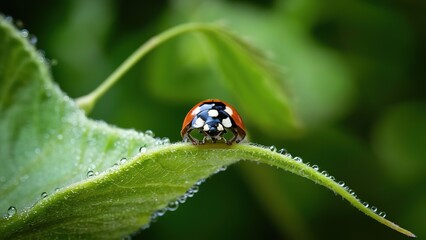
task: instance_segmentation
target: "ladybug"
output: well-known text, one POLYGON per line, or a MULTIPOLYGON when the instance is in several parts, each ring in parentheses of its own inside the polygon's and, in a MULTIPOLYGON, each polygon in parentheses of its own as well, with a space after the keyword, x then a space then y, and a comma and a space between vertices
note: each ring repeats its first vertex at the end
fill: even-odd
POLYGON ((189 111, 184 120, 181 131, 181 135, 184 141, 190 140, 193 144, 204 144, 207 140, 211 140, 214 144, 217 140, 222 140, 229 145, 235 142, 238 143, 244 139, 246 135, 246 131, 241 118, 235 108, 223 101, 216 99, 208 99, 197 104, 189 111), (192 136, 191 133, 193 130, 197 130, 204 135, 202 142, 192 136), (229 140, 222 136, 229 131, 234 136, 229 140))

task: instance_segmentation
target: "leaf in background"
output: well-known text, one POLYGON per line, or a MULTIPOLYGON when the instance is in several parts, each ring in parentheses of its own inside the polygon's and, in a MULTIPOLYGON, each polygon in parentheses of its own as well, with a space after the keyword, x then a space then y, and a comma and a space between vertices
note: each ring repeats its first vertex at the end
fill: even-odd
MULTIPOLYGON (((199 78, 206 79, 196 73, 206 68, 207 62, 183 66, 180 60, 199 59, 207 53, 207 60, 213 56, 220 76, 213 79, 218 95, 225 95, 227 91, 237 102, 247 120, 253 123, 262 131, 267 131, 280 137, 293 137, 299 133, 298 128, 312 128, 321 126, 342 116, 349 111, 356 90, 348 67, 341 56, 326 46, 322 46, 312 35, 312 30, 315 26, 318 13, 322 9, 315 4, 306 4, 306 2, 292 1, 278 2, 274 8, 256 8, 246 4, 226 1, 209 1, 175 0, 173 4, 173 10, 165 17, 165 21, 169 23, 192 21, 203 22, 224 21, 237 32, 239 38, 247 35, 257 48, 266 49, 272 55, 274 62, 285 67, 285 74, 280 70, 274 75, 260 77, 258 71, 245 68, 243 72, 236 70, 247 63, 247 59, 252 58, 248 52, 246 59, 231 57, 227 50, 242 52, 228 43, 212 42, 209 37, 210 45, 206 45, 199 51, 188 52, 187 50, 197 48, 202 41, 180 42, 176 48, 169 48, 156 55, 152 64, 162 63, 169 69, 184 67, 184 73, 197 78, 179 78, 181 85, 170 83, 177 89, 182 89, 171 96, 180 95, 180 99, 190 98, 200 93, 183 89, 196 86, 209 94, 211 89, 206 90, 207 84, 202 85, 199 78), (275 96, 264 96, 261 90, 270 91, 275 94, 279 92, 278 103, 285 99, 287 107, 278 107, 276 100, 271 101, 275 96), (277 118, 278 113, 282 113, 273 124, 257 118, 269 114, 277 118), (288 120, 282 125, 281 119, 289 109, 298 119, 288 120), (240 89, 241 83, 241 79, 245 80, 250 88, 249 94, 240 89), (264 103, 263 107, 268 109, 252 108, 253 99, 264 103), (226 50, 217 49, 219 43, 227 45, 226 50), (254 87, 250 82, 256 81, 254 87), (288 126, 288 121, 294 122, 288 126)), ((158 89, 166 84, 168 79, 161 77, 162 73, 149 75, 155 79, 151 84, 158 89)), ((261 59, 268 65, 268 58, 257 56, 257 60, 261 59)), ((269 66, 265 71, 270 74, 271 69, 278 68, 269 66)), ((248 65, 259 69, 259 64, 248 65)), ((157 70, 151 68, 150 73, 157 70)), ((168 98, 160 93, 160 97, 168 98)))
MULTIPOLYGON (((243 144, 230 146, 223 144, 196 146, 189 144, 181 144, 169 145, 167 139, 154 139, 148 134, 143 134, 130 130, 122 130, 103 123, 89 120, 75 104, 52 83, 45 61, 16 29, 0 15, 0 85, 1 89, 0 102, 0 159, 2 166, 0 173, 0 191, 1 197, 0 208, 4 209, 5 217, 0 220, 0 236, 7 239, 28 238, 117 238, 125 236, 150 222, 152 216, 162 216, 166 210, 176 210, 178 204, 195 193, 200 182, 225 166, 244 158, 272 165, 312 180, 332 190, 346 199, 361 211, 380 222, 394 229, 410 236, 414 235, 380 216, 374 210, 366 207, 347 189, 337 183, 328 175, 321 173, 289 155, 285 155, 260 147, 243 144), (138 147, 143 146, 138 154, 138 147)), ((225 40, 230 36, 224 35, 225 40)))
POLYGON ((203 30, 196 34, 198 38, 184 38, 177 42, 173 42, 170 46, 162 46, 158 55, 154 56, 154 61, 150 64, 156 64, 156 66, 150 67, 151 81, 148 83, 157 95, 175 101, 181 100, 181 98, 216 98, 226 95, 222 89, 225 85, 229 90, 231 96, 240 102, 239 107, 249 121, 265 129, 276 129, 270 133, 278 136, 289 135, 299 132, 302 128, 290 105, 289 99, 280 79, 282 75, 278 66, 274 65, 262 52, 243 40, 235 34, 222 27, 217 26, 205 31, 203 30), (189 60, 194 70, 190 71, 182 65, 189 64, 189 60), (206 56, 203 59, 199 53, 202 49, 206 56), (216 78, 210 75, 215 72, 216 78), (169 89, 161 93, 162 89, 169 89), (215 71, 211 71, 212 66, 215 71), (169 69, 164 72, 164 68, 169 69), (173 93, 169 93, 173 88, 173 93), (200 51, 195 50, 197 47, 200 51))
POLYGON ((261 52, 249 44, 245 42, 236 35, 224 30, 224 31, 205 34, 203 39, 207 42, 208 46, 206 48, 214 66, 224 82, 232 92, 236 99, 241 100, 240 108, 248 119, 264 129, 276 129, 269 133, 277 136, 288 135, 293 135, 302 129, 296 117, 282 84, 279 80, 281 76, 277 66, 273 65, 261 52))

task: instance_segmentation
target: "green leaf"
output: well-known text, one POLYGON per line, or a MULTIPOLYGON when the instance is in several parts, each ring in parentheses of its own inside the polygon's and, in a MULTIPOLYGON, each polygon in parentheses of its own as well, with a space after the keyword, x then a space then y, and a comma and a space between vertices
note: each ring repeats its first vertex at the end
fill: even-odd
POLYGON ((275 64, 262 52, 223 26, 217 25, 212 25, 207 31, 201 31, 191 38, 181 38, 160 48, 159 52, 154 54, 153 62, 149 70, 151 77, 155 79, 149 83, 150 89, 163 98, 173 101, 180 101, 184 99, 189 99, 218 98, 229 95, 239 102, 239 108, 247 121, 251 122, 253 126, 262 126, 262 129, 276 129, 270 133, 279 136, 291 136, 300 132, 302 127, 290 103, 288 94, 283 83, 281 67, 275 64), (176 91, 176 89, 182 89, 182 84, 186 91, 176 91), (166 68, 171 71, 162 71, 158 68, 166 68), (193 51, 194 46, 202 51, 193 51))
POLYGON ((181 143, 170 145, 167 139, 154 139, 150 133, 143 134, 132 130, 122 130, 104 123, 87 119, 78 106, 52 83, 45 61, 16 29, 0 15, 0 148, 0 159, 2 166, 0 170, 0 209, 4 209, 5 217, 0 220, 0 237, 6 239, 29 238, 91 238, 114 239, 125 236, 149 224, 152 218, 163 215, 166 210, 176 210, 177 205, 195 193, 200 183, 223 167, 243 159, 272 165, 309 179, 332 190, 346 199, 361 211, 380 222, 409 236, 414 235, 392 223, 365 206, 346 189, 327 176, 293 158, 262 147, 244 144, 230 146, 223 144, 210 144, 199 146, 181 143))

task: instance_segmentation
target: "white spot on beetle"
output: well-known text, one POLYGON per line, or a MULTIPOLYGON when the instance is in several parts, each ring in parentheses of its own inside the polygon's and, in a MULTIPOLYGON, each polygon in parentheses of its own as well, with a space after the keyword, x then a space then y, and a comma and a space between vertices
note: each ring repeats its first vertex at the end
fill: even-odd
POLYGON ((223 126, 219 123, 217 127, 218 132, 219 131, 223 131, 224 130, 223 126))
POLYGON ((205 122, 203 119, 199 118, 197 118, 195 122, 193 127, 195 128, 199 128, 203 126, 205 122))
POLYGON ((217 110, 213 109, 212 109, 208 111, 208 115, 211 117, 216 117, 220 114, 219 113, 217 110))
POLYGON ((210 128, 208 124, 205 124, 203 128, 204 131, 209 131, 210 128))
POLYGON ((232 110, 230 107, 226 106, 225 111, 226 112, 231 116, 233 115, 233 111, 232 110))
POLYGON ((222 123, 225 128, 229 128, 232 127, 232 123, 229 117, 228 117, 224 119, 223 118, 222 123))

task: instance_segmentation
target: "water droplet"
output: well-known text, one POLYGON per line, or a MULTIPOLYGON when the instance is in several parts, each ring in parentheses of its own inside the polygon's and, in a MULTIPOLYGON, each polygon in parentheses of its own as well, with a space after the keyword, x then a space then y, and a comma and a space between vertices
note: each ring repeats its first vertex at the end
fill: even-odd
POLYGON ((153 131, 151 130, 147 130, 146 132, 145 130, 145 135, 152 137, 156 136, 155 135, 153 131))
POLYGON ((223 166, 221 167, 214 172, 216 173, 220 173, 218 172, 225 171, 227 168, 227 166, 223 166))
POLYGON ((155 141, 155 145, 162 145, 163 144, 162 140, 158 139, 155 141))
POLYGON ((95 174, 93 170, 89 170, 87 173, 87 177, 90 178, 94 176, 95 176, 95 174))
POLYGON ((162 216, 166 213, 167 209, 168 208, 164 208, 159 210, 156 212, 157 217, 161 217, 162 216))
POLYGON ((5 21, 9 23, 13 23, 13 18, 10 16, 6 16, 5 19, 5 21))
POLYGON ((48 196, 47 192, 42 192, 41 195, 42 200, 43 199, 47 197, 48 196))
POLYGON ((327 171, 323 171, 321 172, 323 176, 324 175, 326 177, 330 176, 329 175, 327 171))
POLYGON ((163 145, 164 144, 170 144, 170 139, 166 137, 162 138, 163 145))
POLYGON ((193 193, 197 193, 199 190, 199 186, 198 185, 195 185, 190 189, 193 193))
POLYGON ((32 35, 29 36, 29 41, 31 45, 35 46, 37 44, 38 40, 36 36, 32 35))
POLYGON ((371 205, 371 210, 376 213, 378 209, 376 208, 378 207, 372 206, 371 205))
POLYGON ((386 213, 384 212, 380 212, 378 215, 384 218, 386 217, 386 213))
POLYGON ((319 169, 319 166, 317 165, 313 165, 312 168, 316 171, 320 170, 319 169))
POLYGON ((121 164, 125 164, 127 162, 127 158, 121 158, 119 162, 121 164))
MULTIPOLYGON (((296 157, 298 156, 294 157, 294 160, 298 162, 303 162, 303 159, 300 157, 296 157)), ((291 156, 290 157, 292 156, 289 154, 287 154, 291 156)))
MULTIPOLYGON (((151 224, 149 223, 146 224, 141 227, 141 230, 145 230, 149 228, 151 224)), ((152 219, 151 220, 152 222, 152 219)))
POLYGON ((369 204, 366 202, 361 203, 367 208, 369 207, 369 204))
POLYGON ((334 181, 336 180, 334 176, 330 175, 329 178, 334 181))
POLYGON ((288 151, 284 148, 280 148, 282 149, 278 150, 278 153, 281 154, 285 155, 287 152, 288 151))
POLYGON ((269 150, 273 152, 276 152, 277 150, 276 146, 273 145, 269 147, 269 150))
POLYGON ((37 52, 38 58, 41 63, 47 63, 48 61, 45 56, 45 52, 41 50, 38 50, 37 52))
POLYGON ((185 195, 182 196, 178 198, 179 203, 185 203, 187 198, 187 196, 185 195))
POLYGON ((205 179, 201 178, 203 179, 198 180, 195 184, 197 187, 198 189, 198 186, 205 182, 205 179))
POLYGON ((344 189, 348 192, 351 190, 348 186, 345 186, 344 189))
POLYGON ((22 29, 20 32, 21 36, 25 38, 27 38, 29 35, 29 31, 26 29, 22 29))
POLYGON ((147 151, 147 148, 143 146, 139 148, 139 152, 143 154, 144 153, 147 151))
POLYGON ((175 201, 173 201, 168 204, 167 210, 172 211, 174 211, 178 209, 179 203, 177 200, 175 201))
POLYGON ((338 184, 343 187, 345 186, 345 182, 341 181, 339 181, 338 184))
POLYGON ((54 191, 57 192, 61 189, 59 188, 55 188, 54 191))
POLYGON ((17 211, 16 207, 12 206, 10 206, 7 211, 7 216, 5 216, 9 218, 14 216, 17 212, 17 211))

